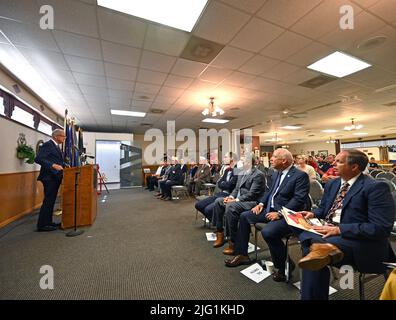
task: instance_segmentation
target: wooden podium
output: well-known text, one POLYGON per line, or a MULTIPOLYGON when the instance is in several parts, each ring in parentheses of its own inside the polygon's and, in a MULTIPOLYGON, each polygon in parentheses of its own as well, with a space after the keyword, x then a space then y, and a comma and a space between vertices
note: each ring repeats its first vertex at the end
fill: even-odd
POLYGON ((64 169, 63 184, 63 191, 62 195, 63 199, 62 206, 62 229, 65 229, 74 227, 75 190, 76 180, 77 175, 77 226, 83 226, 92 225, 96 217, 97 211, 97 165, 84 165, 86 166, 67 168, 64 169))

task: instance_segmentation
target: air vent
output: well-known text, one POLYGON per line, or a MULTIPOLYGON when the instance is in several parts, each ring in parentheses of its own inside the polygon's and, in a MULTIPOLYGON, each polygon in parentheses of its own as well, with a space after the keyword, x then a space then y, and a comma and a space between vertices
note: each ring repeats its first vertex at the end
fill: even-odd
POLYGON ((316 77, 299 84, 299 86, 300 86, 313 89, 321 86, 328 83, 333 81, 337 79, 337 78, 332 77, 324 75, 320 75, 316 77))
POLYGON ((267 131, 259 131, 260 135, 261 134, 269 133, 267 131))
POLYGON ((238 107, 232 107, 234 108, 230 108, 230 110, 235 111, 240 110, 240 108, 238 107))
POLYGON ((165 112, 166 111, 162 109, 158 109, 152 108, 151 110, 150 108, 150 113, 157 114, 161 114, 165 112))
POLYGON ((357 47, 358 49, 363 50, 367 50, 372 49, 383 44, 388 39, 384 36, 377 36, 372 38, 371 38, 360 43, 357 47))
POLYGON ((224 45, 194 36, 191 36, 183 51, 179 57, 189 60, 203 63, 208 64, 215 58, 224 47, 224 45))
POLYGON ((142 95, 138 97, 138 99, 143 100, 150 100, 151 98, 145 95, 142 95))
POLYGON ((142 123, 139 125, 147 127, 151 126, 150 127, 154 124, 146 123, 142 123))
POLYGON ((313 134, 309 134, 311 135, 308 135, 308 137, 312 137, 316 135, 313 134))
MULTIPOLYGON (((307 113, 306 112, 303 112, 299 113, 294 113, 289 115, 289 117, 297 119, 304 118, 308 117, 307 116, 307 113)), ((301 125, 297 125, 295 126, 299 126, 301 125)))
POLYGON ((390 102, 382 105, 385 105, 383 106, 391 107, 396 106, 396 101, 392 101, 394 102, 390 102))

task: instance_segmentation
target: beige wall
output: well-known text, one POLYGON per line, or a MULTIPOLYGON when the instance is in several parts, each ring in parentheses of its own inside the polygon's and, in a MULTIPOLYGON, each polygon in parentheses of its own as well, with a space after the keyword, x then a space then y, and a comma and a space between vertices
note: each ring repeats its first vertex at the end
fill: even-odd
MULTIPOLYGON (((130 133, 113 133, 91 132, 84 132, 83 130, 83 142, 84 146, 86 149, 86 153, 89 155, 95 156, 96 154, 96 140, 100 140, 121 141, 130 141, 132 142, 134 138, 134 135, 130 133)), ((92 159, 88 159, 88 162, 92 163, 92 159)))
POLYGON ((307 154, 314 150, 315 154, 319 153, 320 150, 327 150, 329 155, 330 154, 335 154, 336 152, 335 148, 335 144, 329 144, 325 142, 313 142, 309 143, 302 143, 298 144, 290 145, 289 149, 292 154, 307 154))

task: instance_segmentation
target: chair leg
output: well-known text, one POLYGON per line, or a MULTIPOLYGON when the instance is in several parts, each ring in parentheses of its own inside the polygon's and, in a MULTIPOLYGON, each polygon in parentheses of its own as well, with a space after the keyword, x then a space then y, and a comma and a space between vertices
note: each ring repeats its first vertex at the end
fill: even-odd
POLYGON ((365 300, 364 284, 364 280, 365 276, 363 273, 359 273, 359 296, 360 300, 365 300))
POLYGON ((258 232, 255 226, 252 227, 254 227, 254 231, 255 245, 255 261, 259 260, 258 259, 257 241, 258 240, 257 238, 258 232))
POLYGON ((198 216, 198 210, 196 210, 195 223, 197 222, 198 216))
POLYGON ((286 242, 285 246, 286 250, 286 254, 285 269, 286 281, 288 284, 291 277, 290 272, 289 254, 289 249, 288 245, 290 237, 286 237, 286 242))

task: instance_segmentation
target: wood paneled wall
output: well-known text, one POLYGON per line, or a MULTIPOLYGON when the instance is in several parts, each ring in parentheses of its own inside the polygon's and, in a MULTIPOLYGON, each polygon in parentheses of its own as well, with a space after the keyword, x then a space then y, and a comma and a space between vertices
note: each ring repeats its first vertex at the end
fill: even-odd
POLYGON ((43 199, 43 190, 41 182, 37 181, 38 171, 34 171, 30 172, 8 173, 0 174, 0 228, 12 222, 25 215, 30 213, 35 209, 40 207, 43 199))

